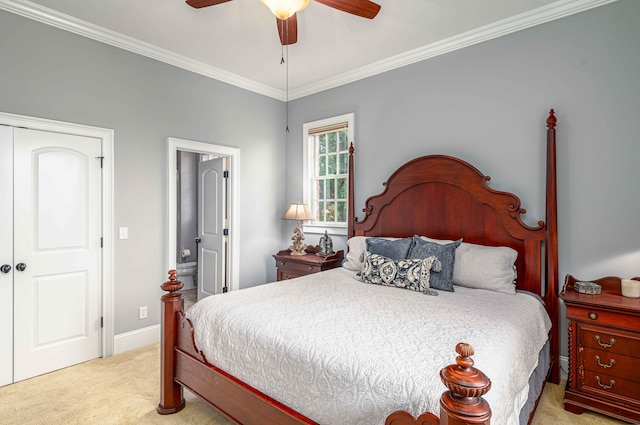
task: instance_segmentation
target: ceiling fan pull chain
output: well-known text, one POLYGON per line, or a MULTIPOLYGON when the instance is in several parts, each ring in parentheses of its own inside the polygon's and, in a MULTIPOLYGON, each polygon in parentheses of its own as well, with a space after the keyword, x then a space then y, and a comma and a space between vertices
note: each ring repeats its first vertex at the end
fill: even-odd
POLYGON ((288 93, 289 87, 289 77, 288 56, 288 46, 287 44, 285 48, 286 50, 286 57, 287 55, 286 66, 286 133, 289 133, 289 125, 288 127, 289 115, 288 93))

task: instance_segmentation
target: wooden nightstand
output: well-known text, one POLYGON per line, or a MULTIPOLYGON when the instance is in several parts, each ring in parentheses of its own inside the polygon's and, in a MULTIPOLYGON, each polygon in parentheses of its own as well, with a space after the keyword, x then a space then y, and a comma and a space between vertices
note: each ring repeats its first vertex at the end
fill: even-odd
POLYGON ((326 258, 315 255, 318 251, 318 247, 306 247, 307 254, 302 256, 291 256, 289 249, 280 251, 272 257, 276 259, 277 275, 277 281, 285 280, 340 267, 344 258, 342 249, 333 255, 326 258))
POLYGON ((620 277, 607 277, 593 281, 602 286, 601 295, 589 295, 576 292, 573 286, 578 280, 568 274, 561 296, 566 305, 567 317, 569 321, 568 337, 569 347, 569 373, 564 400, 564 410, 580 414, 586 410, 590 410, 633 423, 640 423, 640 298, 629 298, 621 296, 620 277))

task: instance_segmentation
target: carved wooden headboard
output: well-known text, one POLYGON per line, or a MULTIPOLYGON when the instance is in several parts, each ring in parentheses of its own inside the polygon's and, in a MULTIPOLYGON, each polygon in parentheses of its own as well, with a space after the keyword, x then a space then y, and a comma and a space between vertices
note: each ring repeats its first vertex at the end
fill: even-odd
POLYGON ((361 221, 355 216, 354 187, 354 151, 351 145, 349 159, 349 236, 374 236, 409 237, 416 234, 433 238, 455 240, 462 238, 465 242, 493 246, 509 246, 517 251, 517 288, 538 294, 543 297, 554 327, 552 338, 552 352, 557 355, 557 326, 558 322, 557 299, 557 222, 555 138, 556 117, 551 109, 547 122, 546 223, 540 220, 535 228, 524 224, 521 216, 526 213, 516 195, 491 189, 487 184, 490 179, 473 166, 457 158, 441 155, 423 156, 410 161, 399 167, 387 180, 381 193, 367 199, 363 211, 366 215, 361 221))

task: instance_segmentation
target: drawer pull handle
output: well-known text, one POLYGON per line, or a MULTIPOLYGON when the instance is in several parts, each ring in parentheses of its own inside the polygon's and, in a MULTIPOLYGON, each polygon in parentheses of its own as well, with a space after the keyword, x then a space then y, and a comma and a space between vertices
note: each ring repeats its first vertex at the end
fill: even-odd
POLYGON ((616 364, 614 363, 616 363, 614 359, 610 359, 609 364, 605 364, 601 362, 600 356, 596 355, 595 358, 599 366, 600 366, 606 369, 609 368, 610 368, 616 364))
POLYGON ((610 342, 608 344, 606 343, 601 342, 600 336, 596 334, 595 338, 598 344, 603 347, 606 348, 610 348, 614 345, 616 341, 614 338, 610 338, 610 342))
POLYGON ((615 382, 612 378, 607 386, 607 384, 602 384, 599 376, 596 376, 595 378, 597 382, 598 385, 604 389, 611 389, 615 384, 615 382))
POLYGON ((596 320, 598 316, 597 313, 593 312, 590 312, 589 314, 589 318, 593 320, 596 320))

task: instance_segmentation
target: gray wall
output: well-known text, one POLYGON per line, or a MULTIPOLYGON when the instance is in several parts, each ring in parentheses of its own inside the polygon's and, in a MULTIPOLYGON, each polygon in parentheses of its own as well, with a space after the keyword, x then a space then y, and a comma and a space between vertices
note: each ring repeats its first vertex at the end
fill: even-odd
MULTIPOLYGON (((302 172, 302 123, 350 112, 356 112, 356 203, 359 213, 367 196, 382 192, 382 183, 397 167, 413 157, 429 154, 445 154, 461 157, 492 177, 490 184, 493 188, 517 193, 527 211, 526 220, 531 225, 544 218, 546 117, 550 108, 556 108, 558 120, 558 188, 560 280, 568 273, 583 279, 593 279, 607 275, 640 276, 640 164, 640 1, 625 0, 506 36, 328 91, 294 101, 289 108, 291 134, 288 141, 287 181, 290 200, 302 192, 301 185, 296 177, 302 172)), ((337 240, 338 249, 344 248, 344 241, 337 240)), ((561 346, 566 354, 564 338, 561 346)))
POLYGON ((115 333, 119 334, 159 323, 160 284, 166 280, 167 136, 241 148, 241 196, 240 287, 252 286, 275 278, 273 259, 269 255, 285 246, 284 231, 279 219, 286 204, 283 182, 285 175, 283 167, 274 167, 285 154, 285 107, 282 102, 244 90, 0 10, 0 111, 10 113, 115 129, 115 235, 105 235, 115 239, 115 333), (117 227, 129 227, 129 240, 117 240, 117 227), (137 308, 148 305, 148 320, 137 320, 137 308))

